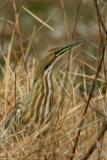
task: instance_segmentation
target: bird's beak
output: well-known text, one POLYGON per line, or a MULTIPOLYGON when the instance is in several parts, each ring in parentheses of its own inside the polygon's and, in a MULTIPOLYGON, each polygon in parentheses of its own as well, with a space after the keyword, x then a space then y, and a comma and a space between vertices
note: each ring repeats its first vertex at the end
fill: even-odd
POLYGON ((80 41, 76 41, 71 44, 64 47, 56 51, 55 54, 57 56, 61 55, 66 52, 78 46, 79 44, 80 46, 83 42, 83 40, 78 40, 80 41))

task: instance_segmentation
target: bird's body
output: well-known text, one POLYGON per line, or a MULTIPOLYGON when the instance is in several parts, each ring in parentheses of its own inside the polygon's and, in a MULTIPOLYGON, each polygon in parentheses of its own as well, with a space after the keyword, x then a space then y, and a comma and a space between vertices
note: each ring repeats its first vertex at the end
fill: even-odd
POLYGON ((59 57, 61 56, 67 51, 80 44, 81 44, 81 41, 79 41, 72 43, 72 44, 61 49, 53 52, 41 60, 40 61, 37 65, 35 72, 35 76, 34 83, 31 90, 30 91, 23 99, 22 101, 17 101, 15 105, 11 111, 8 115, 7 118, 4 123, 4 128, 5 132, 2 134, 4 135, 6 131, 6 134, 10 135, 9 134, 9 133, 15 135, 17 138, 17 135, 24 135, 25 133, 30 134, 35 130, 35 127, 37 129, 43 124, 47 123, 49 120, 49 113, 51 112, 53 105, 52 103, 53 99, 53 89, 52 72, 54 66, 58 60, 59 57))

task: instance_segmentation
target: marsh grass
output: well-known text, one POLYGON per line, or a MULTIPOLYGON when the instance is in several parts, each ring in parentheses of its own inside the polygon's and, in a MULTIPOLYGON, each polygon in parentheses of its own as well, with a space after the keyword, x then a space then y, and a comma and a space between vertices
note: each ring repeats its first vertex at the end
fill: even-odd
MULTIPOLYGON (((9 160, 10 159, 52 159, 56 156, 56 159, 69 159, 72 154, 72 148, 74 144, 76 135, 79 129, 79 124, 82 119, 85 119, 84 124, 81 128, 81 133, 75 155, 76 159, 81 159, 82 155, 86 153, 89 148, 97 135, 102 125, 102 121, 105 108, 105 104, 104 97, 101 92, 100 88, 96 88, 96 91, 93 96, 91 100, 89 108, 87 114, 83 117, 84 108, 87 102, 88 94, 88 90, 87 86, 93 81, 93 77, 84 73, 84 69, 80 74, 79 66, 75 64, 76 68, 68 73, 67 71, 62 70, 62 68, 57 70, 57 65, 52 77, 54 86, 53 95, 53 108, 50 114, 50 120, 46 123, 44 123, 38 130, 35 126, 35 130, 29 135, 23 136, 22 140, 15 143, 13 139, 13 135, 7 135, 6 140, 5 138, 5 143, 1 144, 1 151, 0 158, 2 159, 7 156, 9 160), (67 73, 66 86, 64 80, 67 73), (42 133, 47 130, 46 134, 42 134, 42 133), (62 100, 62 91, 64 96, 62 100), (100 116, 99 112, 102 113, 100 116)), ((16 67, 16 80, 15 78, 15 74, 13 70, 8 71, 8 78, 9 78, 7 83, 8 89, 5 89, 6 85, 5 79, 7 80, 6 76, 1 82, 1 97, 0 95, 1 107, 2 119, 1 123, 3 123, 3 120, 8 117, 8 113, 14 105, 19 99, 23 99, 30 90, 32 85, 32 81, 34 74, 33 75, 34 65, 28 72, 27 76, 21 64, 16 67), (2 107, 6 104, 6 108, 2 107)), ((97 159, 100 151, 97 149, 93 156, 97 159)), ((97 82, 102 83, 104 82, 103 76, 102 74, 102 78, 97 79, 97 82)), ((106 143, 106 139, 104 137, 103 141, 106 143)))
MULTIPOLYGON (((89 38, 82 47, 75 51, 69 56, 64 56, 56 65, 52 74, 53 90, 52 109, 49 115, 49 119, 38 128, 36 125, 30 135, 28 134, 24 135, 22 130, 22 140, 17 139, 17 144, 14 140, 14 135, 10 134, 5 136, 5 139, 0 138, 0 159, 14 160, 18 159, 22 160, 26 159, 41 160, 87 160, 88 158, 91 160, 98 160, 102 159, 106 160, 107 154, 107 136, 105 124, 107 124, 106 119, 107 110, 106 109, 106 61, 103 56, 106 51, 105 49, 107 40, 106 29, 104 28, 106 21, 102 23, 102 16, 98 8, 97 1, 93 0, 94 3, 88 5, 93 5, 95 10, 97 13, 98 22, 100 27, 98 28, 97 22, 95 23, 94 27, 90 32, 89 38), (105 61, 105 65, 101 62, 105 61), (103 59, 100 59, 101 55, 103 59)), ((29 53, 31 50, 35 35, 35 26, 33 26, 32 34, 27 45, 23 45, 23 38, 20 26, 20 18, 21 14, 20 9, 24 7, 27 12, 42 24, 36 32, 39 33, 44 26, 51 30, 52 26, 47 24, 48 20, 46 22, 37 17, 21 4, 18 11, 17 9, 15 0, 11 0, 11 4, 13 7, 13 13, 15 17, 15 22, 12 22, 12 29, 6 57, 2 51, 1 53, 6 66, 1 66, 3 76, 0 82, 0 115, 1 131, 0 135, 4 135, 2 126, 4 122, 9 116, 9 114, 18 100, 23 100, 32 88, 36 64, 38 62, 39 56, 34 57, 29 60, 29 53), (14 43, 17 42, 19 50, 14 52, 14 43), (14 65, 14 61, 11 62, 12 56, 16 58, 17 64, 14 65), (16 54, 20 52, 20 56, 18 58, 16 54)), ((66 31, 68 31, 68 26, 66 9, 64 7, 64 2, 61 0, 60 3, 64 19, 66 31)), ((74 29, 74 36, 79 34, 76 31, 77 24, 81 25, 78 17, 79 13, 78 7, 83 6, 81 1, 77 8, 74 29)), ((67 32, 66 41, 70 38, 70 33, 67 32)), ((104 7, 107 6, 103 3, 104 7)), ((88 3, 86 0, 84 3, 88 3)), ((15 137, 18 137, 16 133, 15 137)), ((47 50, 47 48, 43 50, 47 50)), ((46 41, 46 34, 45 39, 46 41)))

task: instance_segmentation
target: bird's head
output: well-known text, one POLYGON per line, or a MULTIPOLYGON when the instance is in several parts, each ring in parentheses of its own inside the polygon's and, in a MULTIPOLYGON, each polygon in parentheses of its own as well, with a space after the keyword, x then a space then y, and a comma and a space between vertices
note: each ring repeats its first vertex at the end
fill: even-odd
POLYGON ((79 40, 81 41, 76 41, 72 43, 71 44, 59 49, 58 48, 50 51, 45 57, 42 57, 40 61, 39 61, 35 71, 35 80, 33 81, 36 81, 40 75, 44 73, 44 71, 46 71, 51 65, 52 64, 54 63, 57 58, 63 55, 69 51, 75 48, 76 47, 77 47, 83 43, 83 40, 79 40))

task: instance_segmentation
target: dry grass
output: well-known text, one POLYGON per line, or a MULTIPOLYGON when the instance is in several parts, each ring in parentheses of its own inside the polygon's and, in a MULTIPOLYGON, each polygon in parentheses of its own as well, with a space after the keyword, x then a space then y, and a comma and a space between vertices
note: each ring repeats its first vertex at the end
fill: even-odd
MULTIPOLYGON (((3 141, 0 137, 0 160, 22 160, 26 159, 31 160, 70 160, 98 160, 107 159, 107 138, 106 132, 107 126, 106 117, 107 113, 106 106, 106 90, 107 86, 106 81, 106 72, 107 68, 106 55, 106 44, 107 40, 106 21, 106 15, 103 9, 106 9, 106 2, 102 1, 103 6, 100 11, 97 1, 93 0, 94 3, 88 4, 93 6, 96 13, 96 17, 99 21, 95 23, 94 28, 90 32, 89 38, 85 41, 83 46, 77 50, 75 50, 70 54, 65 56, 57 63, 52 75, 53 85, 53 108, 49 115, 50 117, 48 123, 44 123, 40 128, 35 127, 35 130, 29 135, 24 136, 22 140, 15 143, 11 135, 7 135, 3 141), (102 16, 104 13, 105 17, 102 16)), ((45 22, 32 13, 21 4, 19 9, 17 9, 15 0, 11 0, 10 2, 13 7, 13 12, 15 16, 15 22, 12 22, 12 30, 6 57, 1 49, 2 57, 5 63, 5 67, 2 67, 3 75, 2 79, 0 82, 0 113, 1 131, 0 135, 2 135, 2 125, 12 108, 19 99, 23 99, 29 92, 31 90, 34 76, 35 65, 40 57, 37 55, 35 59, 29 56, 35 36, 35 30, 36 30, 36 34, 40 32, 43 27, 47 27, 51 30, 55 28, 48 24, 48 20, 45 22), (24 9, 32 16, 42 24, 37 31, 34 26, 33 25, 32 34, 27 45, 23 45, 23 38, 20 25, 21 8, 24 9), (19 51, 15 47, 17 41, 19 51), (17 64, 13 65, 16 59, 17 64), (32 58, 34 63, 30 62, 32 58), (20 52, 19 56, 16 55, 20 52)), ((63 14, 65 25, 67 32, 65 40, 67 42, 70 37, 69 26, 65 6, 63 0, 61 0, 60 3, 61 10, 63 14)), ((79 20, 79 7, 82 7, 83 2, 79 1, 77 8, 74 27, 73 29, 72 38, 79 35, 76 30, 78 24, 82 25, 79 20)), ((84 3, 88 3, 86 0, 84 3)))

